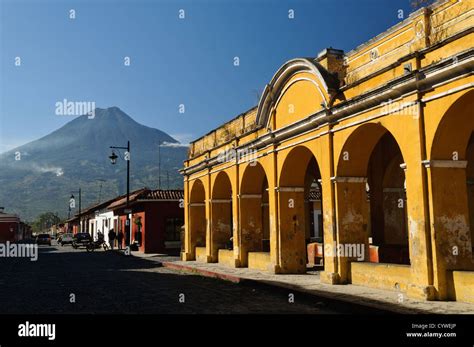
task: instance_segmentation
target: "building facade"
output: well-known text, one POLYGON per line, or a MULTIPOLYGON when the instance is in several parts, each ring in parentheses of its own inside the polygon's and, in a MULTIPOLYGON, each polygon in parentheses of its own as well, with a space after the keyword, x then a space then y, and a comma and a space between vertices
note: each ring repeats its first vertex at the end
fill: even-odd
POLYGON ((31 239, 32 236, 31 227, 20 220, 20 218, 17 214, 5 213, 2 208, 0 211, 0 242, 16 242, 24 240, 31 239))
POLYGON ((403 291, 410 297, 428 300, 456 300, 474 302, 474 267, 473 250, 474 228, 474 79, 472 73, 474 65, 473 1, 441 1, 412 13, 408 18, 348 53, 328 47, 315 58, 298 58, 286 62, 266 85, 258 105, 190 144, 189 154, 184 166, 185 236, 183 260, 222 263, 232 267, 246 267, 278 273, 304 273, 307 267, 309 246, 320 231, 324 268, 320 276, 322 283, 337 284, 349 283, 403 291), (319 208, 311 195, 317 186, 320 197, 319 208), (321 223, 315 222, 315 214, 321 214, 321 223))
MULTIPOLYGON (((156 190, 142 189, 131 194, 127 208, 125 198, 115 200, 107 208, 114 214, 117 219, 117 223, 115 229, 118 233, 121 229, 125 236, 127 215, 125 211, 130 210, 129 217, 131 224, 131 234, 132 243, 137 243, 139 251, 146 253, 180 254, 181 246, 181 238, 180 231, 184 221, 184 205, 183 190, 156 190)), ((126 238, 124 238, 122 247, 126 245, 126 238)))

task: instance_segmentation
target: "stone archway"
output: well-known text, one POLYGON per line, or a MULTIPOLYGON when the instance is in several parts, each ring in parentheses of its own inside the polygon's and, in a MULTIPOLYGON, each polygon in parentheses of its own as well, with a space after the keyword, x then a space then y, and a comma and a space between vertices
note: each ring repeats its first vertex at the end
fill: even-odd
POLYGON ((270 219, 269 206, 268 181, 263 166, 259 163, 255 161, 248 164, 244 170, 240 187, 239 201, 240 211, 239 229, 240 235, 239 239, 240 243, 239 247, 240 255, 240 265, 258 269, 266 270, 270 260, 270 219))
POLYGON ((387 131, 380 139, 372 152, 368 165, 367 179, 369 190, 368 198, 370 219, 369 228, 369 254, 371 262, 383 263, 410 264, 406 201, 405 182, 405 175, 402 167, 404 163, 402 154, 395 138, 387 131))
MULTIPOLYGON (((282 273, 305 273, 307 268, 308 258, 307 247, 313 237, 315 224, 311 222, 311 218, 314 218, 314 210, 312 214, 310 210, 315 208, 315 203, 316 195, 319 195, 319 206, 321 206, 321 189, 319 182, 321 175, 318 163, 312 152, 308 148, 301 146, 297 146, 290 151, 286 156, 282 165, 279 177, 278 197, 279 209, 279 245, 280 267, 279 271, 282 273)), ((317 249, 322 253, 322 241, 321 244, 317 249)), ((319 207, 319 215, 322 216, 321 207, 319 207)), ((318 223, 317 226, 321 225, 322 228, 322 223, 318 223)), ((324 257, 321 253, 320 258, 324 257)))
POLYGON ((405 187, 405 174, 403 168, 404 161, 399 145, 391 133, 380 124, 369 123, 360 126, 350 134, 343 147, 337 166, 337 176, 335 177, 338 227, 338 244, 339 272, 342 283, 351 282, 351 263, 357 261, 409 264, 409 243, 407 231, 405 187))
POLYGON ((443 116, 437 128, 433 141, 429 160, 425 162, 427 170, 430 199, 430 216, 432 228, 432 235, 436 235, 432 239, 434 280, 434 284, 438 291, 438 299, 455 298, 456 294, 452 277, 452 270, 474 270, 473 249, 474 230, 472 217, 474 213, 474 190, 472 186, 474 175, 474 118, 471 113, 474 108, 474 91, 470 91, 456 100, 443 116))
POLYGON ((214 181, 210 203, 211 213, 210 235, 211 257, 211 262, 217 262, 218 260, 219 250, 232 250, 233 246, 233 227, 232 196, 232 187, 230 179, 227 173, 221 170, 217 175, 214 181))
POLYGON ((188 225, 189 231, 189 243, 190 259, 194 259, 206 261, 206 217, 205 190, 202 181, 198 179, 193 181, 190 192, 189 207, 189 221, 188 225))

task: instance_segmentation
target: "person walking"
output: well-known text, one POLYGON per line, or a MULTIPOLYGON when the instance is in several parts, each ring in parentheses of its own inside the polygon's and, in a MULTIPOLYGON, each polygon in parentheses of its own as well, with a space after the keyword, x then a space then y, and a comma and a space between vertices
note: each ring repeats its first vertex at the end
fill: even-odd
POLYGON ((118 247, 121 251, 122 247, 122 243, 124 235, 122 231, 120 230, 118 234, 118 247))
POLYGON ((116 235, 114 230, 113 228, 109 231, 108 235, 109 239, 109 244, 112 251, 114 248, 114 246, 116 235))

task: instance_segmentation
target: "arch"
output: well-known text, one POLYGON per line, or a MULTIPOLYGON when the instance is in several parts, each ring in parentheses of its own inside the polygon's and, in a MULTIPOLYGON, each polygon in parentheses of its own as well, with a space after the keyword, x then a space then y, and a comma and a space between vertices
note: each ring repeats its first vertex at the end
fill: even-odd
MULTIPOLYGON (((311 150, 304 146, 297 146, 292 148, 284 160, 281 171, 279 175, 279 187, 304 187, 306 178, 306 172, 309 164, 312 159, 316 160, 311 150)), ((317 166, 318 172, 319 175, 319 166, 317 166)))
POLYGON ((283 128, 308 118, 308 117, 317 113, 322 110, 326 102, 325 97, 320 88, 315 78, 307 73, 299 73, 290 79, 285 86, 280 92, 275 101, 270 116, 267 121, 266 128, 274 130, 283 128))
POLYGON ((387 129, 379 124, 373 123, 368 123, 360 126, 353 131, 345 142, 341 151, 336 170, 337 176, 346 177, 366 177, 370 156, 381 137, 389 131, 387 129))
POLYGON ((232 185, 230 179, 228 175, 225 171, 220 171, 217 175, 214 181, 214 183, 212 189, 212 199, 231 199, 232 197, 232 185))
MULTIPOLYGON (((340 154, 336 170, 336 195, 338 214, 338 221, 341 231, 340 243, 363 245, 366 250, 363 256, 364 261, 387 263, 410 264, 405 181, 405 173, 401 166, 405 162, 399 145, 390 131, 378 123, 368 123, 359 126, 349 135, 344 144, 340 154)), ((341 272, 350 271, 350 262, 357 259, 345 256, 341 261, 341 272)), ((345 273, 341 276, 346 280, 350 279, 350 273, 345 273)))
POLYGON ((474 218, 474 131, 470 137, 469 142, 467 146, 466 153, 466 159, 467 163, 466 168, 466 175, 467 197, 468 205, 469 217, 468 217, 471 234, 471 242, 472 250, 471 257, 474 252, 474 224, 473 226, 474 218))
POLYGON ((264 168, 259 162, 255 161, 249 163, 245 168, 243 172, 240 187, 240 194, 259 194, 262 192, 261 189, 264 180, 267 180, 267 176, 264 168))
POLYGON ((322 191, 320 183, 321 177, 320 169, 317 161, 311 150, 304 146, 297 146, 289 151, 284 159, 279 176, 279 186, 278 190, 279 208, 280 267, 280 272, 287 273, 305 273, 308 264, 312 266, 323 264, 323 260, 322 199, 322 191))
POLYGON ((316 86, 325 106, 329 106, 332 98, 338 88, 339 84, 338 78, 331 74, 321 65, 312 59, 302 58, 297 58, 287 62, 275 73, 270 82, 266 85, 258 104, 256 119, 256 124, 263 127, 267 126, 271 115, 270 113, 287 82, 297 73, 306 72, 314 76, 316 82, 316 86))
POLYGON ((195 203, 204 202, 205 200, 205 191, 204 186, 201 180, 197 179, 193 181, 190 190, 190 203, 195 203))
POLYGON ((196 252, 205 255, 206 243, 206 204, 205 202, 206 198, 204 185, 201 180, 197 179, 191 182, 189 202, 188 208, 189 214, 188 230, 189 235, 189 239, 188 243, 189 247, 189 252, 191 255, 191 259, 196 259, 196 252))
POLYGON ((456 99, 443 115, 435 133, 430 153, 430 160, 425 163, 428 171, 431 208, 431 225, 433 229, 432 234, 437 236, 432 239, 433 259, 433 266, 435 270, 435 283, 438 287, 438 295, 440 299, 455 298, 450 282, 451 275, 447 272, 454 270, 474 270, 473 248, 474 230, 473 222, 474 210, 474 191, 472 183, 474 176, 474 118, 472 113, 474 108, 474 89, 456 99))
POLYGON ((474 118, 471 111, 474 110, 474 90, 471 90, 460 97, 451 105, 443 116, 436 130, 430 153, 430 160, 453 160, 453 153, 457 152, 458 156, 458 160, 465 160, 466 156, 466 152, 471 134, 474 130, 474 118))
POLYGON ((266 265, 256 263, 253 259, 269 258, 270 250, 270 217, 269 206, 268 183, 267 177, 263 166, 259 163, 255 161, 248 164, 244 169, 240 186, 239 203, 240 207, 239 224, 239 235, 240 265, 255 268, 261 268, 266 265))
POLYGON ((212 192, 210 205, 211 211, 210 240, 211 238, 211 261, 216 263, 219 259, 219 250, 229 250, 233 249, 233 212, 232 189, 232 185, 228 174, 224 171, 220 171, 215 178, 212 187, 212 192))

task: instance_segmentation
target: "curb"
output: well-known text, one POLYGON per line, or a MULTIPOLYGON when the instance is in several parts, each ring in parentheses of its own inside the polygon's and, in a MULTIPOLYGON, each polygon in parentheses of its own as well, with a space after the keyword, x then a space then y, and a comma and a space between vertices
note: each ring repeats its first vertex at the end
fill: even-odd
POLYGON ((189 272, 193 273, 207 277, 219 279, 232 282, 238 284, 248 280, 237 276, 229 275, 211 271, 199 269, 189 266, 175 264, 172 262, 161 262, 162 266, 168 268, 175 270, 189 272))
POLYGON ((333 302, 337 302, 365 308, 372 310, 382 311, 382 313, 397 314, 430 314, 431 312, 425 310, 414 308, 402 307, 392 304, 384 302, 383 303, 369 298, 357 296, 353 296, 349 294, 337 294, 336 298, 333 293, 320 290, 315 291, 311 291, 300 288, 284 283, 272 282, 270 283, 253 279, 239 277, 239 276, 223 274, 218 272, 200 269, 190 266, 183 265, 165 261, 161 263, 163 267, 179 271, 192 273, 206 277, 224 280, 237 284, 250 285, 269 289, 290 290, 304 295, 309 298, 319 297, 333 302))

